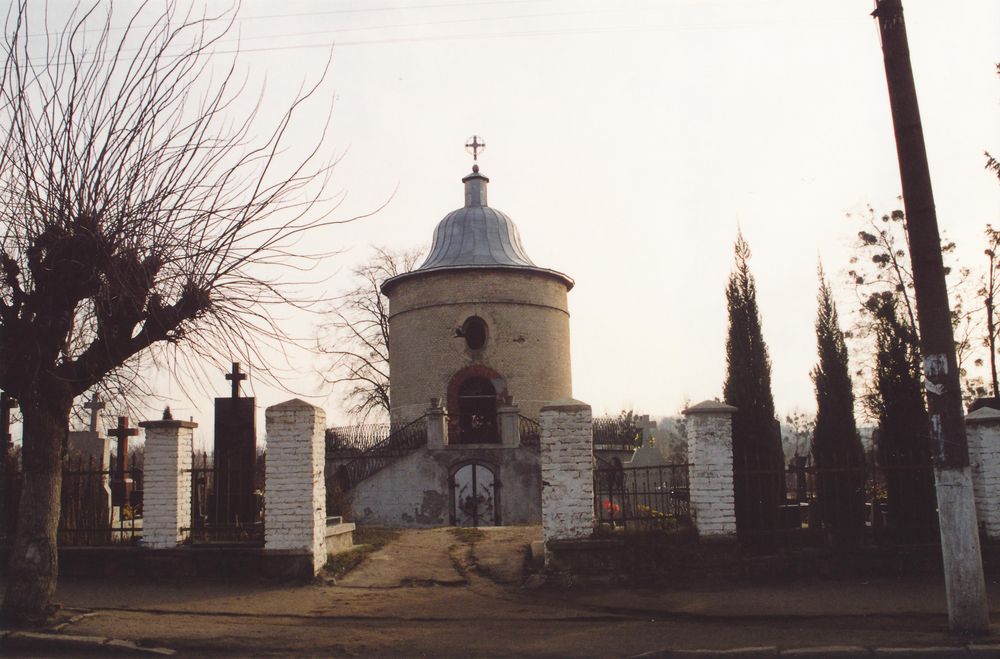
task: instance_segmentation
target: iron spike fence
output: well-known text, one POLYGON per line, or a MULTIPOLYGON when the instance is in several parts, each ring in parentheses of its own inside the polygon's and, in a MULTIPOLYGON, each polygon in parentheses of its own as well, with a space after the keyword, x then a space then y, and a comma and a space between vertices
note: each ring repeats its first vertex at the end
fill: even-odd
POLYGON ((228 465, 216 465, 206 453, 195 457, 194 466, 189 471, 192 483, 191 498, 192 509, 191 526, 182 530, 186 542, 193 546, 244 545, 249 546, 263 546, 265 521, 264 496, 265 455, 258 454, 251 472, 228 465), (248 483, 252 483, 252 488, 245 487, 248 483))
POLYGON ((667 464, 658 466, 598 468, 594 472, 594 496, 595 514, 599 531, 610 532, 621 529, 628 532, 639 531, 663 531, 678 530, 690 525, 689 482, 688 476, 689 464, 667 464))
POLYGON ((406 424, 372 423, 349 426, 332 427, 327 429, 325 434, 327 459, 348 459, 361 456, 364 452, 374 447, 406 424))
POLYGON ((639 448, 642 443, 642 431, 636 424, 637 419, 633 416, 614 416, 598 417, 593 419, 593 443, 595 447, 625 450, 633 450, 639 448))
POLYGON ((520 443, 523 446, 535 448, 540 447, 540 442, 541 428, 538 421, 522 415, 518 415, 520 443))
POLYGON ((359 456, 336 468, 333 475, 334 485, 345 493, 389 464, 397 458, 405 455, 422 446, 426 445, 427 439, 426 418, 421 417, 399 428, 383 439, 373 444, 359 456))

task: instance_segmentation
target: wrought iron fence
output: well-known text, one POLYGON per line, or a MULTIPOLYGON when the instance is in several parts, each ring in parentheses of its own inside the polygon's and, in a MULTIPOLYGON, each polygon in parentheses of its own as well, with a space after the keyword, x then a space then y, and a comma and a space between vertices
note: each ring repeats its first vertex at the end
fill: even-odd
POLYGON ((742 543, 749 548, 772 551, 783 546, 816 545, 831 542, 890 544, 916 544, 935 541, 938 535, 933 469, 931 465, 878 465, 871 461, 855 466, 834 466, 821 468, 799 460, 782 469, 734 467, 734 479, 738 533, 742 543), (775 501, 774 489, 779 481, 786 492, 775 501))
POLYGON ((520 445, 530 447, 539 447, 541 430, 539 421, 520 415, 518 420, 519 426, 520 445))
POLYGON ((332 459, 356 457, 377 445, 406 424, 372 423, 328 428, 325 433, 327 458, 332 459))
POLYGON ((620 528, 630 531, 661 530, 676 529, 690 522, 688 464, 668 464, 648 467, 618 467, 600 468, 594 471, 594 494, 595 516, 601 528, 612 530, 620 528))
POLYGON ((634 450, 642 445, 642 433, 636 422, 634 415, 621 415, 617 416, 598 417, 593 419, 593 442, 595 446, 625 450, 634 450))
POLYGON ((397 429, 388 436, 368 448, 358 457, 338 467, 332 475, 333 484, 345 492, 383 468, 395 459, 404 455, 426 444, 427 440, 426 420, 423 416, 397 429))
POLYGON ((190 528, 183 529, 187 542, 193 545, 218 545, 235 544, 255 546, 264 546, 264 493, 265 455, 257 455, 253 470, 239 469, 229 465, 215 465, 207 454, 195 457, 194 466, 190 469, 192 514, 190 528))

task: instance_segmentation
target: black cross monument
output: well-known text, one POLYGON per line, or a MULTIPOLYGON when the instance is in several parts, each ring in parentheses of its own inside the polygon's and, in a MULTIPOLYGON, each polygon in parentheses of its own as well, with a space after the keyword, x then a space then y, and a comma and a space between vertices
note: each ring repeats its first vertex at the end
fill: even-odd
POLYGON ((225 374, 225 379, 231 382, 231 397, 215 399, 215 424, 214 457, 216 472, 215 499, 209 513, 209 522, 217 524, 252 524, 255 516, 254 491, 254 469, 256 454, 255 399, 240 397, 240 383, 249 376, 241 371, 240 364, 234 362, 230 373, 225 374))

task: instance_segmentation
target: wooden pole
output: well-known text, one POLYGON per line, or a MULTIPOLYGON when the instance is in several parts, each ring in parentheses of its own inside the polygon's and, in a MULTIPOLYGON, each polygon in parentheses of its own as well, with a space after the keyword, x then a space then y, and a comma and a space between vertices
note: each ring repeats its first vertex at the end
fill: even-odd
POLYGON ((928 165, 909 53, 901 0, 876 0, 875 16, 879 25, 905 207, 926 386, 944 568, 950 626, 954 631, 989 632, 989 620, 962 405, 960 384, 939 235, 928 165))

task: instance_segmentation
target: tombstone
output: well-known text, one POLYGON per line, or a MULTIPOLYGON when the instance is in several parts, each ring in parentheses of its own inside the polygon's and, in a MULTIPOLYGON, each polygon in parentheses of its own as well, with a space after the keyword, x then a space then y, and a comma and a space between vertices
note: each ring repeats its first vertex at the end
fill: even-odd
POLYGON ((654 422, 650 421, 649 415, 642 415, 635 426, 640 429, 642 433, 642 443, 640 447, 636 449, 629 461, 625 463, 625 467, 654 467, 664 465, 666 462, 660 450, 656 445, 652 432, 656 425, 654 422))
POLYGON ((91 468, 100 473, 100 490, 95 504, 100 508, 95 514, 97 518, 111 520, 112 510, 112 492, 109 475, 112 452, 111 439, 102 435, 98 427, 99 412, 106 407, 106 403, 102 401, 99 394, 95 393, 92 399, 84 404, 84 408, 90 411, 89 429, 81 431, 70 431, 68 437, 68 452, 71 462, 80 467, 91 468))
POLYGON ((3 391, 0 395, 0 480, 0 524, 0 536, 12 534, 15 525, 16 515, 15 505, 17 490, 16 466, 12 458, 12 440, 10 432, 10 411, 18 407, 16 400, 3 391))
POLYGON ((239 364, 234 362, 230 373, 224 377, 231 382, 231 397, 215 399, 215 427, 214 450, 215 475, 214 500, 209 502, 209 524, 253 524, 257 511, 254 496, 254 470, 256 454, 255 399, 240 397, 240 382, 247 378, 247 374, 241 372, 239 364))
POLYGON ((128 469, 128 438, 139 434, 138 428, 129 428, 129 417, 119 416, 117 426, 107 430, 107 435, 117 438, 117 453, 111 485, 112 495, 112 506, 120 508, 131 504, 132 494, 134 483, 128 469))

